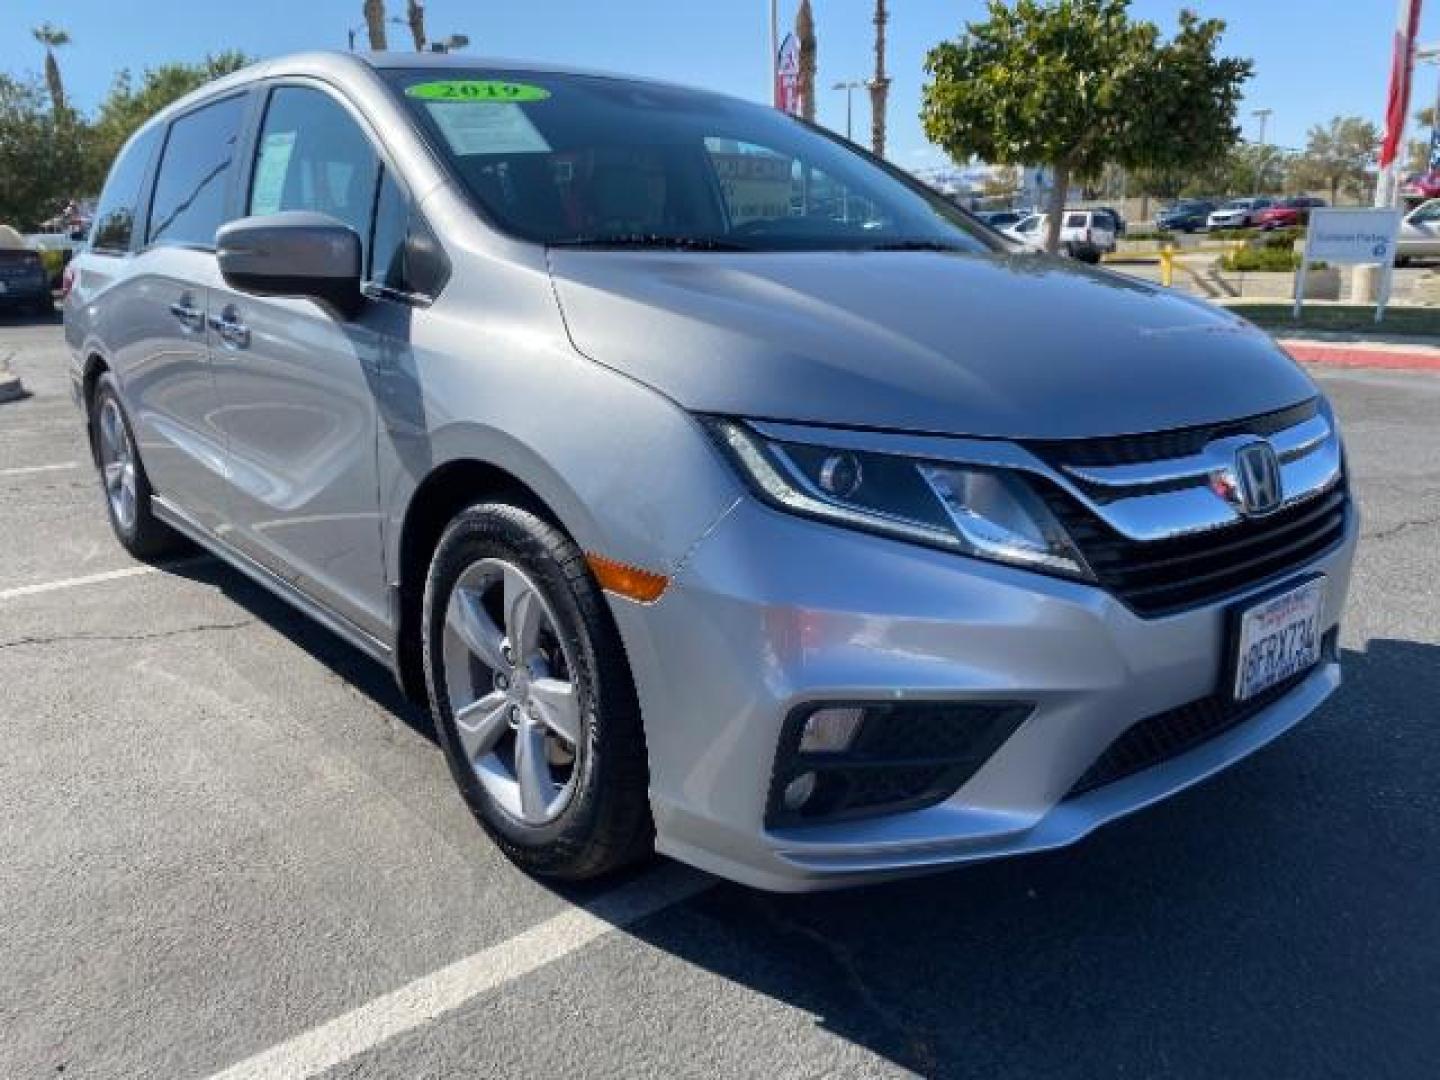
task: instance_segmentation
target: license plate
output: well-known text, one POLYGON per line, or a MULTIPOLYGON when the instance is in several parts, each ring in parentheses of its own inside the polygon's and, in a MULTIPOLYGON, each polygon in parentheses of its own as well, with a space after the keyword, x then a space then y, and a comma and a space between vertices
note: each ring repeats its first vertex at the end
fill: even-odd
POLYGON ((1320 657, 1324 580, 1316 579, 1246 610, 1241 616, 1235 661, 1234 700, 1244 701, 1316 664, 1320 657))

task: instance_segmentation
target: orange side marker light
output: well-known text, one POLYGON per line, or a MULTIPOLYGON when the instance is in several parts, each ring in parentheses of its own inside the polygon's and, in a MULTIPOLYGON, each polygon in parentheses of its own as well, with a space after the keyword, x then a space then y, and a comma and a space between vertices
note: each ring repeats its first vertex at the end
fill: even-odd
POLYGON ((668 577, 621 563, 589 552, 586 556, 587 562, 602 588, 623 597, 642 603, 652 603, 660 598, 670 582, 668 577))

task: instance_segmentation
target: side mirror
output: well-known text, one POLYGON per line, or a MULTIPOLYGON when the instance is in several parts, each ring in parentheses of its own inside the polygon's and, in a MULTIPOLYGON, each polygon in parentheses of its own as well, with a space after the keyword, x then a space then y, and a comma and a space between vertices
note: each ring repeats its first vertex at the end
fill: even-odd
POLYGON ((327 215, 303 211, 289 211, 239 219, 219 228, 216 237, 217 258, 223 279, 235 289, 258 295, 304 297, 319 302, 346 319, 354 318, 364 304, 360 289, 362 256, 360 239, 350 227, 327 215))

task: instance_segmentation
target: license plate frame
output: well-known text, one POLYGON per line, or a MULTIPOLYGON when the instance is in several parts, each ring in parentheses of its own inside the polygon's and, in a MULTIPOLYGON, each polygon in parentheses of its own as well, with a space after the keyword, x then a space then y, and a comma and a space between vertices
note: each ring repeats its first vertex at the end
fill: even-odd
POLYGON ((1226 658, 1227 694, 1232 704, 1242 704, 1271 688, 1317 666, 1323 659, 1324 648, 1322 627, 1327 587, 1325 574, 1312 574, 1286 583, 1231 609, 1226 658), (1313 621, 1308 657, 1286 670, 1258 685, 1247 677, 1246 655, 1252 642, 1269 640, 1282 630, 1281 626, 1264 633, 1264 620, 1276 618, 1288 603, 1292 606, 1305 603, 1307 616, 1313 621))

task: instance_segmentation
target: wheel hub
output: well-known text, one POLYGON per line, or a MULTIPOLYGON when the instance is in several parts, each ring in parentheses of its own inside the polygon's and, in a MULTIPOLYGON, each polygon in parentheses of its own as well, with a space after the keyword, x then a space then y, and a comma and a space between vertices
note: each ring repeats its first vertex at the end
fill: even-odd
POLYGON ((447 607, 444 633, 445 687, 462 746, 479 781, 506 810, 527 824, 542 824, 560 816, 574 791, 582 745, 578 690, 570 674, 575 670, 561 637, 554 612, 532 579, 519 566, 497 559, 483 559, 469 567, 458 577, 447 607))

